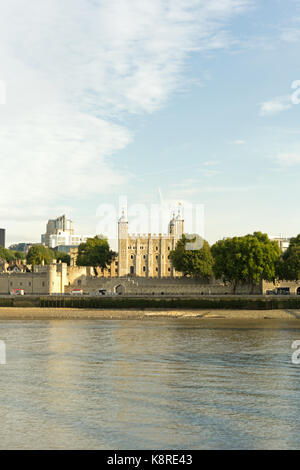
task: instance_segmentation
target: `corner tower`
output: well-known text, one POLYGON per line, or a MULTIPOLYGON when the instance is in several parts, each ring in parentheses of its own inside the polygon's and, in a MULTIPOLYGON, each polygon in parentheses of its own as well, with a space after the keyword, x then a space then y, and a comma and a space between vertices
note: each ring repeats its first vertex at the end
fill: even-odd
POLYGON ((175 220, 175 237, 177 240, 181 238, 183 238, 182 237, 184 233, 184 221, 181 212, 180 208, 178 208, 178 213, 175 220))
POLYGON ((178 213, 176 217, 174 212, 171 220, 169 224, 169 235, 173 237, 174 237, 175 241, 176 241, 180 239, 184 233, 184 221, 182 217, 180 209, 178 209, 178 213))

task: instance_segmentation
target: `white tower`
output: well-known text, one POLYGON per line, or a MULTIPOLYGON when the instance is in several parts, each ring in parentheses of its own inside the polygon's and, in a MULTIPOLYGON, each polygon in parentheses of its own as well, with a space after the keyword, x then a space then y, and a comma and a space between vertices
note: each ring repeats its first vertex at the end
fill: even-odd
POLYGON ((125 215, 125 212, 123 208, 122 214, 118 222, 118 277, 124 276, 128 274, 128 221, 125 215))

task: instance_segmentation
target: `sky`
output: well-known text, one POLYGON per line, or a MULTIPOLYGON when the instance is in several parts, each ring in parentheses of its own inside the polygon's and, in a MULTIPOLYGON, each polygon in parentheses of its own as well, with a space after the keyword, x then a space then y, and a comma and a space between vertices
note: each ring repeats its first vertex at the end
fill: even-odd
MULTIPOLYGON (((202 234, 210 243, 226 236, 242 235, 259 230, 273 236, 294 236, 300 232, 299 210, 300 152, 300 0, 63 0, 11 0, 1 6, 0 25, 0 149, 1 166, 0 205, 0 226, 7 229, 7 245, 17 242, 38 242, 48 219, 65 214, 73 220, 76 232, 91 235, 109 232, 126 201, 131 232, 167 231, 167 220, 180 202, 182 211, 192 206, 197 228, 199 218, 202 234), (152 208, 163 207, 163 228, 155 224, 156 212, 152 208)), ((194 220, 186 217, 186 231, 195 231, 194 220)))

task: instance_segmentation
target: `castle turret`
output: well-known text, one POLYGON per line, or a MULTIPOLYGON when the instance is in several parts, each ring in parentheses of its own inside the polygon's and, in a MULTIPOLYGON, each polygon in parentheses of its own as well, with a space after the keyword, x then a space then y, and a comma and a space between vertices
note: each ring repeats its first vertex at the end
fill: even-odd
POLYGON ((178 208, 178 213, 175 220, 176 220, 175 227, 175 237, 177 240, 181 238, 184 233, 184 220, 183 220, 180 208, 178 208))
POLYGON ((124 209, 120 218, 118 222, 118 277, 124 276, 128 274, 128 223, 127 219, 125 215, 124 209))
POLYGON ((174 237, 176 241, 180 239, 184 233, 184 221, 181 214, 180 208, 179 207, 177 216, 176 217, 174 212, 171 220, 169 224, 169 234, 174 237))
POLYGON ((175 228, 176 222, 175 213, 173 213, 171 221, 169 222, 169 226, 168 228, 169 234, 174 236, 175 232, 175 228))

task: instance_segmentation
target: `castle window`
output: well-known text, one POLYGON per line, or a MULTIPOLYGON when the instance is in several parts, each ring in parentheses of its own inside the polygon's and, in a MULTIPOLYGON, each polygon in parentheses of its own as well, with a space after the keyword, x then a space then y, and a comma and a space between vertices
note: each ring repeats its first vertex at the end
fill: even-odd
POLYGON ((134 259, 134 255, 131 255, 130 258, 133 259, 134 259))
POLYGON ((81 280, 78 280, 77 283, 77 285, 81 285, 81 280))
POLYGON ((115 264, 115 266, 118 266, 118 261, 116 261, 115 264))
POLYGON ((22 282, 20 282, 20 286, 22 286, 22 282))
POLYGON ((130 266, 130 274, 133 274, 134 272, 134 266, 130 266))
POLYGON ((157 245, 155 248, 156 252, 158 249, 157 245))
POLYGON ((168 269, 169 273, 170 271, 170 266, 168 269))
POLYGON ((146 270, 146 266, 143 266, 143 272, 147 271, 146 270))
POLYGON ((42 284, 43 288, 45 286, 45 282, 43 280, 42 284))
POLYGON ((168 250, 170 250, 170 246, 168 246, 168 250))
POLYGON ((156 261, 158 259, 158 255, 156 255, 156 261))
POLYGON ((143 259, 146 259, 146 255, 143 255, 143 259))
POLYGON ((168 259, 170 259, 170 256, 168 256, 168 259))
POLYGON ((28 285, 31 286, 31 282, 29 282, 28 285))
POLYGON ((158 268, 156 266, 156 271, 158 271, 158 268))

